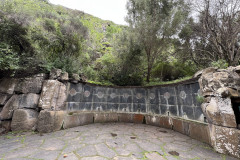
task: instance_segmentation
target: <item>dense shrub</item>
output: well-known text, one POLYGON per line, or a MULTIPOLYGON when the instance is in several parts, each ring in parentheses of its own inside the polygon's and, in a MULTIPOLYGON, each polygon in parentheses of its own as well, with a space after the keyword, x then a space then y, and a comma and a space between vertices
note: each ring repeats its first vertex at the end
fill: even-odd
POLYGON ((158 81, 170 81, 185 77, 193 75, 197 70, 196 66, 193 62, 189 61, 185 62, 180 62, 176 60, 177 61, 171 62, 161 62, 157 63, 157 65, 153 68, 152 75, 153 79, 157 80, 158 81))
MULTIPOLYGON (((19 57, 19 67, 14 69, 17 71, 33 73, 37 69, 48 71, 52 68, 60 68, 71 73, 80 73, 81 65, 78 61, 84 50, 85 41, 87 36, 87 29, 81 22, 81 18, 72 16, 72 12, 60 6, 54 6, 41 0, 10 0, 6 1, 1 1, 0 14, 0 36, 1 42, 10 46, 12 52, 17 54, 19 57)), ((6 53, 1 52, 2 56, 6 56, 6 53)), ((4 61, 8 59, 1 59, 4 61)), ((1 62, 6 64, 7 62, 1 62)))

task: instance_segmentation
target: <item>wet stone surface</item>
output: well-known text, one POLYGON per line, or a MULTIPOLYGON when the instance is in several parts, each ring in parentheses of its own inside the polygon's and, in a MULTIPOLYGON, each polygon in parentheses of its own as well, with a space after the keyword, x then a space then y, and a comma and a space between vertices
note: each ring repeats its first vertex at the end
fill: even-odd
POLYGON ((189 159, 212 160, 235 160, 235 158, 219 154, 213 151, 213 149, 208 145, 192 139, 177 132, 170 130, 147 125, 137 124, 111 123, 109 124, 93 124, 47 134, 31 133, 10 133, 0 136, 0 159, 7 160, 28 160, 32 159, 37 160, 77 160, 81 159, 85 160, 130 160, 139 159, 162 160, 185 160, 189 159))

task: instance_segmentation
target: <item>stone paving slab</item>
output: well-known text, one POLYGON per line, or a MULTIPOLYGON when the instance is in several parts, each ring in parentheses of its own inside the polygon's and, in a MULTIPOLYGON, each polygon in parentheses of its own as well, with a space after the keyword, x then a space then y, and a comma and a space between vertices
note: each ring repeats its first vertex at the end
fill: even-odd
POLYGON ((237 160, 235 158, 217 153, 208 145, 171 130, 142 124, 108 123, 104 124, 94 124, 68 129, 46 134, 21 132, 13 132, 0 136, 0 160, 135 160, 139 159, 160 160, 191 160, 195 159, 204 160, 237 160))

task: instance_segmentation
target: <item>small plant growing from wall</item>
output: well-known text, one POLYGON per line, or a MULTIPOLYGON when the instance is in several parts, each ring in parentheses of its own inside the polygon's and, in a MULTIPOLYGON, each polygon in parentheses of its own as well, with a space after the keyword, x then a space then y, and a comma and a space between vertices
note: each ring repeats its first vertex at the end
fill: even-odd
POLYGON ((204 102, 204 97, 200 95, 197 95, 196 98, 197 102, 201 104, 204 102))

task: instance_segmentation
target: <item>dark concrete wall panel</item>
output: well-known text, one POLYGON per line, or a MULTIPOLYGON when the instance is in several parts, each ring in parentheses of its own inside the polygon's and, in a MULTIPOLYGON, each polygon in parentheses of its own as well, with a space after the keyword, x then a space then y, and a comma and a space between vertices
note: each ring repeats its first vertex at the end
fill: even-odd
POLYGON ((201 121, 204 121, 204 118, 200 103, 195 99, 199 94, 199 86, 198 82, 192 82, 185 84, 180 84, 164 86, 148 87, 115 87, 97 86, 89 84, 73 84, 69 83, 68 88, 69 92, 66 105, 68 111, 89 111, 123 113, 129 113, 136 114, 140 113, 155 114, 160 115, 177 117, 201 121))

